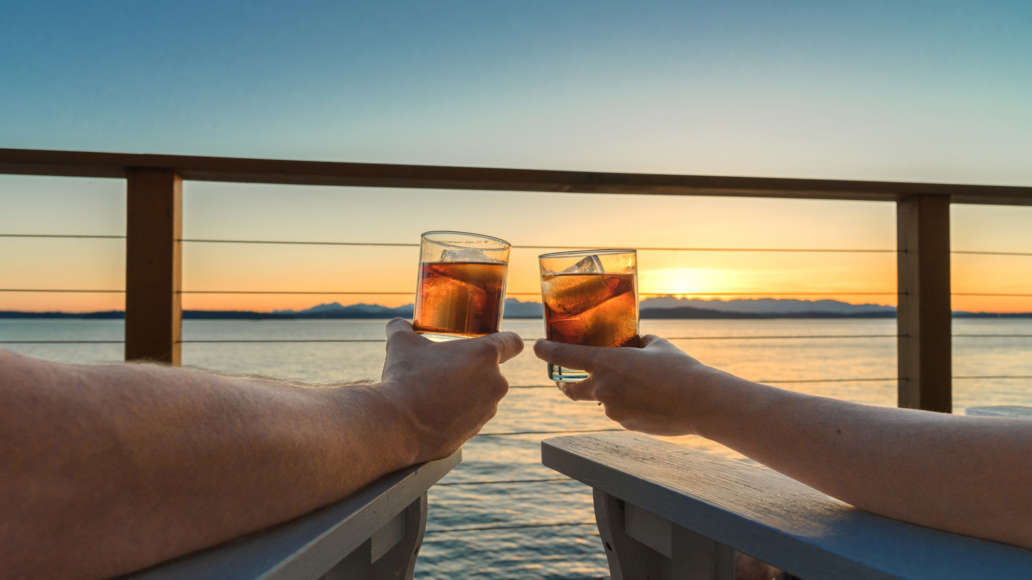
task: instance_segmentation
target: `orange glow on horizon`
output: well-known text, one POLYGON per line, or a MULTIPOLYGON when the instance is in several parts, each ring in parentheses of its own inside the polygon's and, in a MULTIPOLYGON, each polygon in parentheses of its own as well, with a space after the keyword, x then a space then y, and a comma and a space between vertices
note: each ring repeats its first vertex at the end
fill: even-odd
POLYGON ((700 268, 668 267, 651 270, 646 270, 639 272, 639 291, 643 293, 652 292, 662 292, 677 297, 700 297, 705 292, 728 292, 733 291, 739 286, 735 282, 739 277, 734 273, 724 270, 700 268))
MULTIPOLYGON (((326 303, 374 303, 392 307, 413 302, 419 249, 414 246, 376 246, 376 242, 416 243, 422 230, 450 229, 488 233, 512 241, 507 296, 524 301, 540 301, 538 255, 556 246, 670 248, 639 251, 639 291, 643 299, 657 295, 714 300, 761 298, 831 299, 851 303, 896 305, 895 206, 887 203, 729 198, 558 194, 282 186, 190 182, 184 185, 184 238, 359 242, 375 244, 362 246, 210 243, 182 243, 184 310, 299 310, 326 303), (778 249, 851 249, 847 252, 764 251, 778 249), (698 248, 752 248, 745 251, 702 251, 698 248)), ((9 208, 30 198, 37 213, 0 212, 0 233, 125 233, 124 183, 119 180, 0 177, 0 200, 9 208)), ((124 289, 124 239, 3 238, 0 242, 0 289, 124 289)), ((958 253, 951 257, 954 310, 1032 313, 1032 257, 958 253)), ((951 243, 956 250, 1032 252, 1031 209, 959 206, 953 209, 951 243)), ((0 310, 80 312, 123 309, 123 294, 0 292, 0 310)))

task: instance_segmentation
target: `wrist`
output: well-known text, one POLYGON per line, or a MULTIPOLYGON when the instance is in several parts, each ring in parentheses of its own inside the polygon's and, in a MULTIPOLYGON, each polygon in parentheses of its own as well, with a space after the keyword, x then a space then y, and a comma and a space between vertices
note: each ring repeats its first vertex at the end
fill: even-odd
MULTIPOLYGON (((384 406, 385 412, 390 418, 390 423, 398 438, 397 445, 403 452, 406 466, 425 462, 433 458, 427 456, 425 448, 425 434, 421 423, 410 405, 405 404, 406 397, 404 391, 407 386, 393 382, 385 382, 369 387, 374 395, 378 397, 384 406)), ((408 385, 409 390, 413 387, 408 385)))
POLYGON ((705 401, 702 405, 703 412, 697 422, 696 433, 710 439, 722 442, 737 438, 742 432, 751 430, 763 417, 767 416, 783 402, 779 397, 784 391, 749 381, 715 368, 707 367, 705 378, 700 381, 704 385, 705 401))
POLYGON ((730 383, 735 377, 718 369, 697 363, 698 367, 692 371, 693 379, 688 390, 691 392, 690 411, 688 416, 692 417, 690 428, 692 433, 712 439, 719 427, 727 423, 733 404, 733 390, 730 383))
MULTIPOLYGON (((374 433, 378 444, 388 455, 387 459, 397 470, 421 462, 419 438, 414 420, 389 394, 388 390, 384 384, 364 384, 360 385, 335 387, 327 390, 337 405, 361 409, 362 420, 369 423, 369 433, 374 433)), ((353 419, 354 413, 339 413, 340 417, 353 419)), ((341 425, 342 432, 349 432, 349 425, 341 425)))

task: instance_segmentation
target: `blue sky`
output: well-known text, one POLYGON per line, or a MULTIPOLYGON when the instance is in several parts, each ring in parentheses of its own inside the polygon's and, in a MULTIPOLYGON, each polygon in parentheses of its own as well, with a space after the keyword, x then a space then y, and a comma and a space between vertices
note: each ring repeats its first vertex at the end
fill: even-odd
MULTIPOLYGON (((0 147, 571 169, 1032 185, 1032 2, 604 2, 486 0, 462 2, 2 2, 0 15, 0 147)), ((415 241, 425 229, 472 229, 526 243, 732 247, 895 247, 892 204, 784 201, 404 191, 187 183, 184 204, 186 234, 228 238, 358 241, 415 241)), ((272 261, 267 247, 190 247, 185 251, 184 274, 191 287, 342 286, 376 263, 382 275, 364 288, 409 288, 413 255, 284 253, 263 278, 250 275, 272 261)), ((695 288, 894 290, 893 258, 865 264, 860 257, 835 255, 823 262, 775 263, 761 256, 750 264, 724 254, 651 256, 657 286, 695 288)), ((118 233, 124 230, 124 185, 119 181, 0 176, 0 233, 118 233)), ((123 260, 118 242, 0 241, 0 287, 121 287, 123 260)), ((956 249, 1032 251, 1032 209, 957 207, 953 222, 956 249)), ((1025 262, 974 261, 956 258, 964 290, 1032 292, 1028 281, 1004 273, 1031 271, 1025 262)), ((0 295, 0 306, 34 308, 53 297, 0 295)), ((533 256, 521 257, 521 288, 534 286, 533 256)))
POLYGON ((1028 184, 1032 179, 1032 106, 1032 2, 443 2, 129 2, 7 3, 0 25, 0 102, 4 107, 0 136, 2 146, 372 161, 1028 184))

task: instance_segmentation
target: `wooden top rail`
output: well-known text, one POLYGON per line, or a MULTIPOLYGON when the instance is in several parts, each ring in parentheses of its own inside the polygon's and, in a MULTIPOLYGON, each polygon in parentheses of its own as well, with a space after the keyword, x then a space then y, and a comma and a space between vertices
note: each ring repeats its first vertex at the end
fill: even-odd
MULTIPOLYGON (((922 527, 858 510, 767 468, 625 432, 552 438, 541 443, 543 464, 595 488, 596 514, 611 566, 620 563, 612 577, 645 578, 650 558, 657 559, 655 577, 668 577, 667 573, 688 566, 697 569, 704 554, 712 560, 729 562, 734 550, 744 552, 803 578, 1032 578, 1032 551, 922 527), (694 552, 695 562, 682 561, 694 552)), ((711 573, 687 576, 672 573, 669 577, 734 578, 727 565, 709 566, 711 573)))
POLYGON ((170 169, 186 180, 289 184, 552 192, 735 196, 894 201, 913 195, 947 196, 957 203, 1032 205, 1032 187, 870 181, 715 176, 539 170, 444 166, 325 162, 240 158, 14 149, 0 149, 0 173, 85 177, 125 177, 128 168, 170 169))
POLYGON ((138 580, 293 579, 320 578, 332 571, 334 577, 410 578, 416 552, 420 546, 425 526, 426 508, 425 491, 461 461, 461 450, 450 456, 389 474, 346 499, 289 522, 219 546, 164 563, 129 576, 138 580))

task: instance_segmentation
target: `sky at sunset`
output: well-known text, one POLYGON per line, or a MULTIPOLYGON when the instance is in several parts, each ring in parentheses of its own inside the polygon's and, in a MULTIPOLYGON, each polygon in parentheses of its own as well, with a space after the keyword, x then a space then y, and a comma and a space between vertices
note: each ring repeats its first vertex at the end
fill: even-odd
MULTIPOLYGON (((0 24, 0 147, 616 171, 1032 185, 1032 4, 1025 2, 733 2, 415 2, 266 4, 221 2, 39 3, 6 6, 0 24)), ((407 304, 414 290, 419 232, 443 228, 487 233, 512 241, 509 294, 530 301, 539 289, 535 246, 870 250, 846 253, 687 251, 640 251, 640 291, 718 297, 766 295, 895 304, 895 206, 888 203, 282 186, 188 182, 184 186, 184 239, 209 239, 412 243, 411 247, 372 247, 183 243, 185 309, 297 309, 328 301, 407 304), (314 291, 358 294, 204 294, 199 291, 314 291)), ((0 234, 125 234, 125 185, 121 180, 0 176, 0 234)), ((121 289, 124 284, 124 239, 62 240, 0 237, 0 289, 121 289)), ((1032 209, 955 205, 952 209, 952 250, 1032 253, 1032 209)), ((953 291, 958 294, 1032 294, 1032 257, 957 253, 953 255, 953 291)), ((0 293, 0 310, 98 310, 123 308, 122 294, 0 293)), ((955 310, 1032 311, 1032 296, 954 296, 955 310)))

